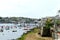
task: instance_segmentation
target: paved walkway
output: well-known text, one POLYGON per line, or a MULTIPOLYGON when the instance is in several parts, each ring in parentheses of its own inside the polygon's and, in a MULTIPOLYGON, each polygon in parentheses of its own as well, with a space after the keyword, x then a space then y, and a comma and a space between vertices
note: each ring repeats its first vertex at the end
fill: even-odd
POLYGON ((60 33, 54 33, 53 37, 54 35, 53 39, 54 37, 54 40, 60 40, 60 33))
POLYGON ((57 39, 54 40, 60 40, 60 33, 57 33, 57 39))
POLYGON ((58 37, 58 40, 60 40, 60 33, 57 33, 58 37))

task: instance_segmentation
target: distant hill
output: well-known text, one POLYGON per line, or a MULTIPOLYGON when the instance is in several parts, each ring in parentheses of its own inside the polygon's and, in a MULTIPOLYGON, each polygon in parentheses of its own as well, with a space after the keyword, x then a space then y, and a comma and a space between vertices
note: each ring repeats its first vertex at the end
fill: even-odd
POLYGON ((15 22, 16 23, 21 22, 30 23, 34 23, 35 21, 39 21, 40 19, 29 18, 23 17, 0 17, 0 23, 14 23, 15 22))

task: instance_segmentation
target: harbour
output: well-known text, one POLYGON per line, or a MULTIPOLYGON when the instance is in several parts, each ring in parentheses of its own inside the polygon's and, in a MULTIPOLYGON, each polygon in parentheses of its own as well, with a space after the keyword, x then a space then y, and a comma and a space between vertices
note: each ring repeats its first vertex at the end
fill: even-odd
POLYGON ((28 29, 31 29, 35 27, 37 26, 35 26, 31 27, 33 26, 29 27, 18 27, 18 25, 16 24, 0 24, 0 40, 13 40, 18 38, 22 36, 24 34, 22 33, 27 33, 27 31, 31 31, 28 29), (3 31, 1 31, 2 28, 3 31))

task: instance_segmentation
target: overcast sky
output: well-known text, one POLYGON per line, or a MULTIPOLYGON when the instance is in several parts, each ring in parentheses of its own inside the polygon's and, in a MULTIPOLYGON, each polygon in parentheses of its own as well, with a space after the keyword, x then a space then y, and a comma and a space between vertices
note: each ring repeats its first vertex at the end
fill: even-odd
POLYGON ((14 16, 19 17, 26 17, 35 18, 39 18, 49 16, 54 16, 58 13, 57 12, 60 8, 60 0, 0 0, 0 16, 4 17, 8 17, 6 16, 10 17, 14 16))

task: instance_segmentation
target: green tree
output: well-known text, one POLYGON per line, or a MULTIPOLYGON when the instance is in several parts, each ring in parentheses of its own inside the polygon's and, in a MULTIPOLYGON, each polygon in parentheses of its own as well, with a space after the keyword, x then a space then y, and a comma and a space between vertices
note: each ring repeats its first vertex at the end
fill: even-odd
POLYGON ((59 26, 60 24, 60 20, 57 19, 56 21, 56 25, 59 26))
POLYGON ((3 18, 1 17, 0 17, 1 20, 3 18))
POLYGON ((52 21, 54 20, 50 19, 47 19, 45 24, 46 26, 44 27, 49 28, 53 26, 53 22, 52 21))
POLYGON ((45 27, 43 27, 43 32, 42 36, 49 37, 53 36, 51 34, 50 28, 54 25, 53 24, 52 19, 47 19, 45 25, 45 27))

